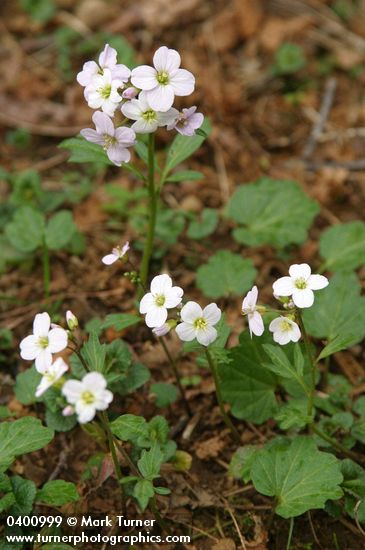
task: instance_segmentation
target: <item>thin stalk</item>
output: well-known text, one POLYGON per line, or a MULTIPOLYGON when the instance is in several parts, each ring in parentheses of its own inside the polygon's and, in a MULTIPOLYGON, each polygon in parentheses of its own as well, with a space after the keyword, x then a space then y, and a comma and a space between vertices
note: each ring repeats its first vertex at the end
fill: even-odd
POLYGON ((49 298, 50 273, 50 270, 49 251, 47 246, 44 242, 43 249, 43 254, 42 258, 43 262, 43 273, 44 293, 45 299, 49 298))
POLYGON ((206 347, 205 351, 208 363, 214 379, 218 404, 225 423, 227 427, 228 427, 233 438, 237 443, 241 443, 241 439, 238 432, 225 410, 220 385, 219 377, 216 363, 211 354, 209 350, 206 347))
POLYGON ((105 411, 102 411, 99 416, 105 432, 107 436, 109 449, 112 457, 115 473, 118 480, 121 492, 122 508, 122 513, 126 515, 126 505, 124 492, 122 483, 123 475, 120 466, 116 451, 113 435, 110 428, 109 423, 108 417, 105 411))
POLYGON ((293 533, 294 523, 294 517, 291 517, 290 520, 288 536, 286 548, 286 550, 290 550, 292 537, 293 533))
POLYGON ((182 385, 179 372, 176 363, 171 355, 163 336, 162 337, 158 337, 158 341, 159 340, 169 361, 171 367, 172 367, 178 387, 188 416, 192 417, 192 412, 184 391, 183 385, 182 385))
POLYGON ((308 394, 307 415, 311 417, 313 412, 314 399, 314 395, 316 382, 315 380, 316 376, 316 365, 310 349, 310 343, 308 335, 306 331, 300 310, 297 307, 296 312, 296 316, 303 336, 306 353, 308 357, 310 363, 311 369, 311 381, 310 390, 308 394))
POLYGON ((149 198, 149 217, 147 235, 142 258, 140 270, 140 277, 142 285, 146 285, 148 277, 150 259, 152 254, 155 230, 157 211, 157 193, 155 187, 155 148, 154 133, 149 134, 148 149, 148 175, 147 182, 149 198))
POLYGON ((364 457, 348 449, 336 440, 321 430, 314 424, 310 424, 309 427, 314 434, 318 435, 322 439, 328 443, 339 452, 340 452, 352 459, 358 462, 364 462, 364 457))

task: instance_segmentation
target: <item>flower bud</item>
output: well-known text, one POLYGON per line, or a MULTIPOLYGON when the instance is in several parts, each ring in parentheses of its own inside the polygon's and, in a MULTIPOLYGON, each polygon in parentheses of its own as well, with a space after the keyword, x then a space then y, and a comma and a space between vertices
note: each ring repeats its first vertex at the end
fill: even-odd
POLYGON ((176 327, 177 323, 177 321, 173 319, 171 319, 167 321, 160 327, 156 327, 152 329, 152 333, 153 332, 155 336, 160 337, 166 335, 171 330, 176 327))
POLYGON ((189 470, 190 470, 192 463, 192 456, 188 453, 184 451, 180 450, 177 450, 174 457, 172 459, 172 464, 176 471, 185 472, 189 470))
POLYGON ((71 416, 75 413, 75 410, 73 406, 69 405, 62 410, 62 415, 66 417, 71 416))
POLYGON ((122 98, 130 100, 135 98, 138 94, 138 89, 133 86, 126 88, 122 93, 122 98))
POLYGON ((66 319, 68 327, 71 331, 78 327, 78 320, 76 316, 69 310, 66 313, 66 319))

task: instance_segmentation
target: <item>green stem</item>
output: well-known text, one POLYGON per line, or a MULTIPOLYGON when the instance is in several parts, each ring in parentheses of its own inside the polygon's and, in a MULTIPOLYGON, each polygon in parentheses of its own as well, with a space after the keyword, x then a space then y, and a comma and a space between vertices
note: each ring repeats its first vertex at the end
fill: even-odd
POLYGON ((296 312, 296 317, 298 321, 303 337, 306 353, 310 363, 311 371, 311 380, 310 389, 308 395, 307 414, 310 418, 313 413, 314 397, 316 382, 316 365, 311 352, 309 338, 305 328, 301 313, 297 307, 296 312))
POLYGON ((49 297, 50 274, 50 270, 49 251, 47 245, 44 243, 43 248, 43 273, 44 289, 44 293, 45 299, 48 299, 49 297))
POLYGON ((192 412, 184 391, 183 385, 182 385, 179 372, 176 363, 171 355, 163 336, 161 337, 157 337, 162 346, 171 366, 173 370, 178 387, 187 413, 190 418, 192 416, 192 412))
POLYGON ((122 508, 123 514, 126 514, 126 506, 124 493, 123 486, 121 482, 123 478, 123 474, 122 474, 119 462, 116 451, 115 443, 114 442, 114 438, 110 428, 109 423, 108 417, 105 411, 100 413, 100 418, 105 432, 107 436, 108 442, 108 446, 112 457, 115 473, 118 480, 121 492, 122 508))
POLYGON ((308 426, 312 432, 319 436, 322 439, 328 443, 334 448, 338 451, 342 453, 352 459, 358 462, 364 462, 364 458, 356 453, 348 449, 341 444, 330 436, 321 430, 313 423, 308 426))
POLYGON ((290 520, 288 536, 286 548, 286 550, 290 550, 292 537, 293 533, 294 523, 294 517, 291 517, 290 520))
POLYGON ((147 235, 142 258, 140 270, 140 279, 143 286, 147 283, 150 259, 152 254, 155 230, 157 211, 157 193, 155 187, 155 150, 154 133, 149 134, 148 151, 148 177, 147 181, 149 198, 149 217, 147 235))
POLYGON ((209 350, 206 347, 205 351, 208 363, 214 379, 217 399, 219 407, 225 423, 227 427, 228 427, 233 438, 237 443, 241 443, 241 439, 239 433, 235 427, 227 414, 225 410, 221 391, 219 378, 217 366, 209 350))

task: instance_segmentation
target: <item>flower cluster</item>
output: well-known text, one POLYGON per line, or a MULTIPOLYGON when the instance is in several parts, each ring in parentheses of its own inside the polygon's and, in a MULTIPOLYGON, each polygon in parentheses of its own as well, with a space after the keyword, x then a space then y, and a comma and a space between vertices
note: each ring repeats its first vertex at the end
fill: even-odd
MULTIPOLYGON (((273 334, 274 341, 284 346, 291 341, 295 342, 299 341, 301 334, 300 328, 295 321, 296 317, 296 308, 307 308, 312 306, 314 302, 314 295, 313 290, 319 290, 325 288, 329 283, 327 278, 321 275, 316 274, 312 275, 310 266, 304 263, 302 264, 293 264, 289 269, 289 276, 282 277, 273 283, 273 293, 276 298, 283 303, 286 310, 292 310, 278 317, 271 321, 269 329, 273 334)), ((265 312, 266 308, 257 305, 258 293, 257 287, 255 285, 244 299, 242 305, 242 311, 244 315, 247 315, 250 333, 260 337, 264 331, 264 325, 261 313, 265 312)))
MULTIPOLYGON (((70 369, 63 359, 59 357, 53 360, 53 354, 63 351, 67 347, 69 338, 68 331, 57 325, 52 324, 49 314, 45 312, 36 315, 33 324, 33 333, 25 338, 20 343, 20 354, 23 359, 35 361, 35 369, 43 375, 34 393, 37 398, 42 396, 51 386, 58 387, 68 402, 62 413, 66 416, 76 413, 80 423, 86 423, 93 419, 97 411, 105 410, 113 399, 113 394, 106 387, 106 381, 102 374, 96 372, 92 372, 85 375, 82 381, 74 380, 65 380, 63 375, 70 369)), ((78 321, 76 317, 70 310, 66 312, 66 322, 71 332, 78 327, 78 321)))
MULTIPOLYGON (((218 334, 215 326, 221 318, 221 311, 214 302, 202 309, 196 302, 190 301, 182 306, 183 291, 180 287, 172 286, 172 280, 167 274, 155 276, 151 283, 150 291, 144 295, 140 303, 140 313, 145 314, 145 321, 148 327, 152 328, 155 335, 159 337, 166 335, 174 327, 178 336, 182 341, 191 341, 195 339, 202 345, 207 346, 216 340, 218 334), (177 318, 168 319, 168 310, 178 308, 177 318)), ((298 309, 312 306, 314 299, 313 291, 325 288, 328 284, 327 278, 321 275, 312 275, 310 266, 306 264, 294 264, 289 269, 289 276, 278 279, 273 285, 274 296, 283 304, 286 311, 271 321, 269 325, 269 331, 273 333, 273 340, 283 346, 291 341, 296 342, 301 338, 301 332, 297 323, 298 309)), ((258 295, 258 290, 255 285, 245 297, 242 304, 242 312, 248 319, 250 335, 262 336, 264 330, 263 313, 268 311, 266 307, 257 305, 258 295)))
POLYGON ((136 143, 136 134, 154 133, 158 127, 164 126, 169 130, 174 129, 182 135, 192 136, 205 120, 202 114, 196 112, 196 106, 185 108, 180 112, 173 106, 175 96, 189 96, 195 89, 195 79, 192 73, 180 67, 181 59, 178 51, 162 46, 153 55, 153 66, 141 65, 131 70, 124 65, 117 63, 117 52, 107 44, 99 57, 99 63, 90 60, 84 64, 83 69, 77 76, 77 80, 84 88, 84 96, 89 106, 94 109, 100 109, 92 117, 95 129, 88 128, 80 131, 81 135, 87 140, 102 146, 105 150, 111 162, 118 166, 130 160, 130 153, 128 149, 136 143), (112 119, 118 111, 126 118, 119 124, 114 124, 112 119))

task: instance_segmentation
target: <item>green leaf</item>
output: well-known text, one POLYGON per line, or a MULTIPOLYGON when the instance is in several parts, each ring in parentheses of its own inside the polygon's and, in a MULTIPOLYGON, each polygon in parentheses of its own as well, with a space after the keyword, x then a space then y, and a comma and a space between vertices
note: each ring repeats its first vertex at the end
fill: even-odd
POLYGON ((45 421, 48 427, 57 432, 66 432, 72 429, 77 423, 77 419, 76 415, 66 416, 62 414, 61 410, 57 410, 53 411, 48 408, 47 407, 45 415, 45 421))
POLYGON ((5 232, 10 242, 14 247, 22 252, 32 252, 42 246, 44 237, 45 221, 44 217, 42 213, 28 206, 23 206, 16 211, 12 220, 5 228, 5 232))
POLYGON ((140 363, 132 363, 128 368, 124 378, 120 380, 116 388, 116 392, 123 396, 129 393, 134 391, 144 385, 148 381, 150 377, 150 370, 140 363))
POLYGON ((154 495, 154 490, 152 482, 148 480, 144 479, 139 481, 136 483, 133 491, 133 495, 137 501, 143 513, 148 505, 149 501, 154 495))
POLYGON ((215 230, 218 224, 219 218, 216 210, 214 209, 207 208, 202 211, 200 219, 195 220, 191 222, 188 228, 187 232, 187 236, 190 238, 199 240, 208 236, 212 234, 215 230))
POLYGON ((293 364, 283 350, 278 346, 270 344, 263 344, 263 349, 271 359, 271 363, 266 363, 264 366, 268 368, 273 372, 282 378, 293 379, 297 381, 297 383, 301 385, 305 391, 308 391, 305 385, 303 374, 304 361, 299 345, 295 347, 295 353, 296 363, 293 364))
POLYGON ((36 402, 35 392, 38 385, 42 377, 36 370, 34 366, 33 366, 25 371, 17 375, 14 389, 16 398, 18 401, 24 405, 32 404, 36 402))
POLYGON ((36 493, 36 487, 33 481, 25 479, 19 476, 13 476, 11 479, 12 490, 15 498, 15 501, 9 512, 12 515, 27 515, 31 513, 36 493))
MULTIPOLYGON (((174 168, 192 155, 202 144, 206 139, 203 135, 185 136, 178 134, 174 139, 168 151, 166 162, 163 172, 163 182, 167 174, 174 168)), ((211 127, 209 120, 205 118, 202 128, 208 137, 209 133, 210 135, 211 127)))
POLYGON ((25 417, 13 422, 2 422, 0 425, 0 472, 5 470, 13 461, 15 457, 22 454, 29 453, 44 447, 53 439, 54 432, 48 428, 44 427, 39 420, 32 417, 25 417))
POLYGON ((309 416, 307 414, 307 399, 290 399, 288 402, 281 406, 279 410, 275 415, 275 419, 278 423, 281 430, 297 429, 301 429, 313 421, 313 415, 309 416))
POLYGON ((103 372, 104 367, 105 363, 106 351, 106 344, 101 344, 97 335, 95 332, 91 332, 88 341, 83 345, 82 350, 82 354, 90 370, 94 371, 103 372))
POLYGON ((61 210, 54 215, 48 222, 46 229, 46 234, 45 238, 47 247, 52 250, 58 250, 63 248, 68 245, 76 231, 77 230, 71 212, 66 210, 61 210))
POLYGON ((77 163, 98 163, 108 165, 113 165, 113 163, 109 160, 105 151, 102 147, 96 144, 89 142, 81 136, 64 140, 59 145, 60 148, 67 149, 72 153, 67 161, 77 163))
POLYGON ((156 405, 159 407, 165 407, 174 403, 178 396, 178 391, 176 386, 172 384, 168 383, 155 383, 151 385, 151 392, 156 395, 156 405))
MULTIPOLYGON (((0 513, 1 513, 11 507, 16 501, 15 502, 15 497, 13 492, 11 492, 4 495, 4 496, 0 498, 0 513)), ((0 540, 0 550, 1 548, 1 538, 0 540)))
POLYGON ((259 447, 254 445, 246 445, 246 446, 238 448, 233 455, 230 463, 228 473, 236 479, 242 479, 246 484, 251 478, 251 469, 255 459, 256 455, 259 450, 259 447))
POLYGON ((282 44, 277 51, 275 55, 275 63, 273 68, 274 74, 283 75, 288 75, 293 74, 303 68, 306 64, 306 60, 303 49, 298 45, 294 43, 287 42, 282 44))
POLYGON ((123 441, 130 441, 135 444, 137 444, 138 439, 142 437, 144 438, 149 437, 148 426, 146 421, 143 417, 130 414, 126 414, 119 417, 111 423, 111 429, 114 435, 123 441))
POLYGON ((336 500, 342 497, 342 491, 340 485, 343 479, 341 472, 340 462, 332 455, 318 450, 313 440, 304 436, 298 436, 291 442, 279 442, 257 453, 251 472, 253 483, 257 491, 267 496, 271 496, 277 499, 276 513, 282 517, 286 518, 298 516, 311 509, 323 509, 328 499, 336 500))
POLYGON ((350 271, 359 267, 365 265, 365 223, 361 221, 354 221, 335 225, 327 229, 321 234, 320 241, 320 255, 325 259, 323 269, 333 271, 345 270, 350 271))
POLYGON ((164 460, 164 457, 159 445, 156 441, 152 446, 149 451, 143 450, 141 457, 138 462, 138 467, 140 472, 144 478, 151 480, 159 476, 161 466, 164 460))
POLYGON ((141 321, 141 317, 131 314, 126 313, 122 314, 110 314, 106 316, 105 321, 101 324, 102 329, 113 327, 117 331, 121 331, 129 327, 137 324, 141 321))
POLYGON ((65 504, 79 500, 80 496, 78 492, 74 483, 61 480, 55 480, 47 482, 37 493, 36 498, 37 503, 42 503, 47 504, 53 506, 62 506, 65 504))
POLYGON ((226 250, 220 250, 210 257, 208 262, 198 268, 196 281, 198 288, 202 290, 205 295, 212 298, 217 298, 233 294, 240 295, 251 288, 256 275, 256 270, 253 265, 252 260, 242 258, 241 256, 226 250))
POLYGON ((205 176, 201 172, 192 170, 184 170, 173 173, 165 180, 168 182, 194 181, 202 180, 201 179, 205 176))
POLYGON ((319 357, 322 358, 360 342, 365 337, 365 297, 360 295, 361 287, 355 273, 336 273, 331 279, 329 284, 326 288, 317 293, 313 306, 304 311, 304 319, 305 327, 311 336, 321 339, 326 339, 328 344, 319 357))
POLYGON ((240 337, 240 345, 230 350, 231 363, 227 365, 219 365, 219 374, 221 381, 221 388, 224 400, 231 404, 231 412, 235 417, 260 424, 272 417, 277 409, 277 405, 274 391, 277 384, 277 378, 263 365, 269 360, 261 343, 270 340, 270 336, 263 336, 259 340, 250 338, 247 330, 240 337))
POLYGON ((148 164, 148 148, 146 144, 140 139, 137 139, 137 141, 134 147, 138 155, 145 163, 146 164, 148 164))
POLYGON ((244 227, 233 230, 233 235, 237 242, 252 246, 259 246, 265 244, 271 244, 278 248, 282 248, 290 244, 301 244, 306 240, 308 230, 314 218, 319 212, 319 205, 307 196, 296 182, 287 180, 277 180, 265 177, 255 182, 239 186, 229 201, 227 208, 227 216, 244 227))
POLYGON ((165 209, 159 211, 157 215, 156 230, 156 237, 165 245, 172 245, 176 243, 178 238, 184 229, 185 225, 185 219, 183 214, 175 210, 169 209, 165 209))

